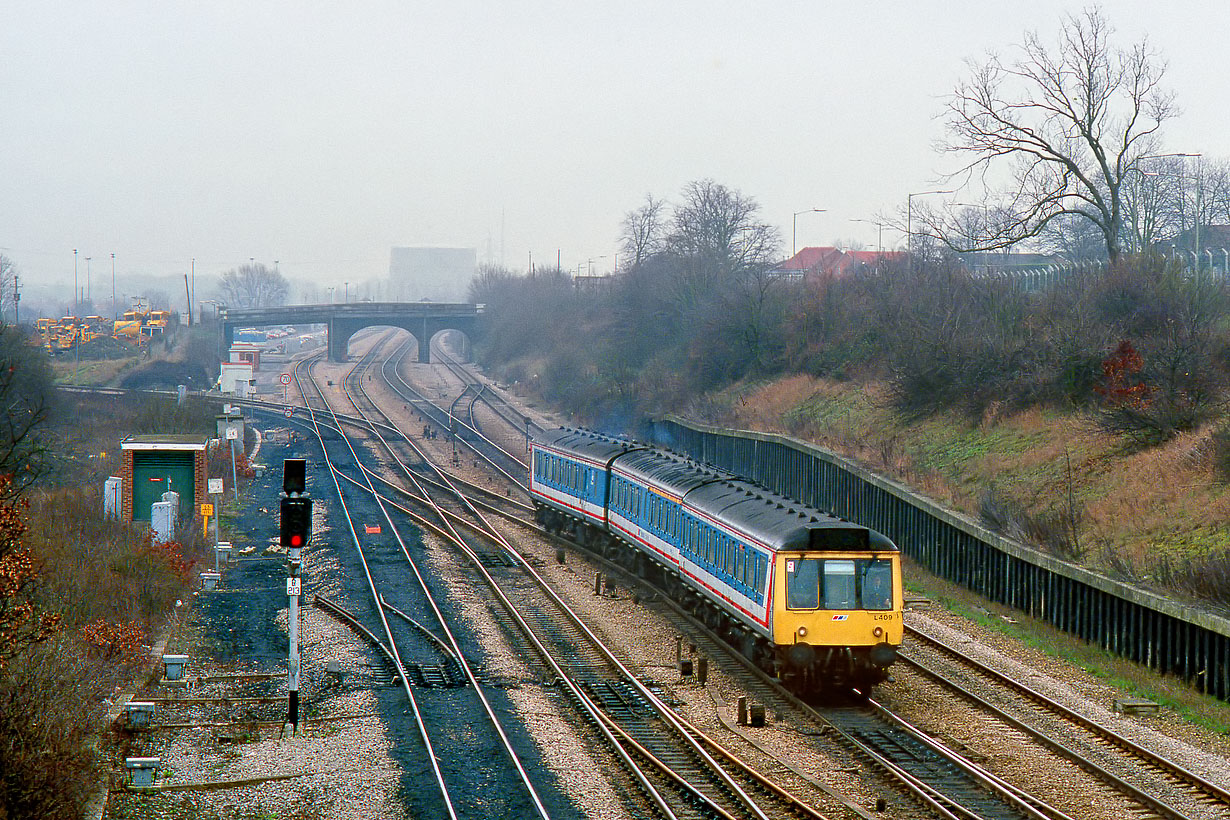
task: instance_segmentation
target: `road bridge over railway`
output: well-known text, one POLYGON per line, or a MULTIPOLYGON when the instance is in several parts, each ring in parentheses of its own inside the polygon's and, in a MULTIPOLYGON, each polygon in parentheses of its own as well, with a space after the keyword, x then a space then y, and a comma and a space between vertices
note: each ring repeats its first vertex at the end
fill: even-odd
POLYGON ((233 344, 235 328, 286 325, 326 324, 329 360, 339 362, 346 360, 349 338, 364 327, 391 326, 408 330, 418 341, 418 361, 424 363, 430 362, 430 341, 438 333, 445 330, 458 330, 472 338, 481 306, 465 303, 397 302, 358 302, 339 304, 302 305, 242 309, 222 308, 218 315, 226 350, 233 344))

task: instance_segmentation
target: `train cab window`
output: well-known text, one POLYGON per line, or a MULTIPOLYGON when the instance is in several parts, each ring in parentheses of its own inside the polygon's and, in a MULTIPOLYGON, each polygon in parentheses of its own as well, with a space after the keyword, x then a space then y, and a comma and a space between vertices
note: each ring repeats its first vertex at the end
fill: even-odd
POLYGON ((891 610, 893 605, 892 562, 887 560, 867 560, 858 562, 860 566, 860 585, 862 608, 869 610, 891 610))
POLYGON ((825 609, 852 609, 858 607, 858 600, 855 567, 855 560, 830 560, 824 561, 823 592, 825 609))
POLYGON ((815 609, 819 607, 819 574, 822 561, 814 559, 788 558, 786 562, 786 604, 788 609, 815 609))

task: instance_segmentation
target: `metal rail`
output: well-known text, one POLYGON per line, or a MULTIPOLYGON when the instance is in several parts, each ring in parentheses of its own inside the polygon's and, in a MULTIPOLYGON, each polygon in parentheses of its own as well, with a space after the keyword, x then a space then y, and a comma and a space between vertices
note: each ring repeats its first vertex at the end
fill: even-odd
MULTIPOLYGON (((756 803, 704 749, 704 745, 688 732, 687 728, 680 728, 681 721, 651 690, 633 676, 597 638, 584 623, 550 588, 472 504, 466 501, 473 515, 481 521, 481 528, 486 530, 487 537, 500 544, 522 572, 528 572, 549 595, 555 605, 600 653, 607 663, 620 670, 628 687, 652 706, 662 720, 673 727, 677 735, 692 749, 691 753, 704 762, 709 771, 716 773, 724 791, 734 795, 745 810, 751 810, 756 817, 766 817, 756 803)), ((573 678, 538 638, 535 631, 483 565, 482 557, 466 544, 458 543, 459 548, 469 555, 511 618, 516 621, 522 634, 534 644, 535 651, 553 668, 560 680, 568 686, 573 697, 586 711, 593 710, 600 720, 611 721, 598 710, 583 686, 573 682, 573 678)), ((722 815, 719 807, 711 806, 708 810, 722 815)), ((464 499, 464 495, 454 487, 453 494, 464 499)), ((362 391, 363 379, 356 381, 362 391)), ((664 804, 659 807, 669 811, 664 804)), ((691 799, 699 799, 695 793, 691 799)))
MULTIPOLYGON (((956 648, 914 628, 909 628, 908 633, 914 640, 970 669, 983 679, 1020 697, 1023 703, 1056 716, 1102 743, 1117 749, 1126 756, 1164 775, 1190 792, 1191 800, 1221 803, 1223 809, 1230 806, 1230 791, 1156 752, 1150 750, 1023 683, 990 667, 956 648)), ((983 709, 1098 777, 1160 817, 1183 820, 1187 814, 1163 801, 1148 788, 1135 785, 1088 756, 1033 724, 1012 715, 908 651, 902 654, 901 659, 983 709)))

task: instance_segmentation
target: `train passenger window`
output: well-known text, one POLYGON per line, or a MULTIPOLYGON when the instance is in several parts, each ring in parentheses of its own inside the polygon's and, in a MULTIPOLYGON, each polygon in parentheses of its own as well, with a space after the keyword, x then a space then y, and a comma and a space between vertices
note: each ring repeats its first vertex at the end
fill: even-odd
POLYGON ((851 560, 839 559, 832 559, 824 561, 823 591, 824 597, 824 609, 849 609, 856 608, 858 599, 856 585, 855 562, 851 560))
POLYGON ((819 573, 821 561, 816 559, 786 558, 786 604, 788 609, 815 609, 819 607, 819 573))
POLYGON ((893 608, 892 562, 885 560, 867 560, 857 562, 861 565, 859 568, 862 608, 869 610, 888 610, 893 608))

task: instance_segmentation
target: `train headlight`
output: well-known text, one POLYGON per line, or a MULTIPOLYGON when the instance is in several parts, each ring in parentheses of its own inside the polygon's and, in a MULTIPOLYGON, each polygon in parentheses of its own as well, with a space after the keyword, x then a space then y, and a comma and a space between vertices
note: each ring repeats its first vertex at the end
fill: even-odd
POLYGON ((806 626, 800 626, 797 630, 797 634, 800 638, 804 638, 808 633, 806 626))
POLYGON ((878 639, 883 637, 884 633, 884 629, 880 626, 876 626, 873 630, 873 636, 878 639))

